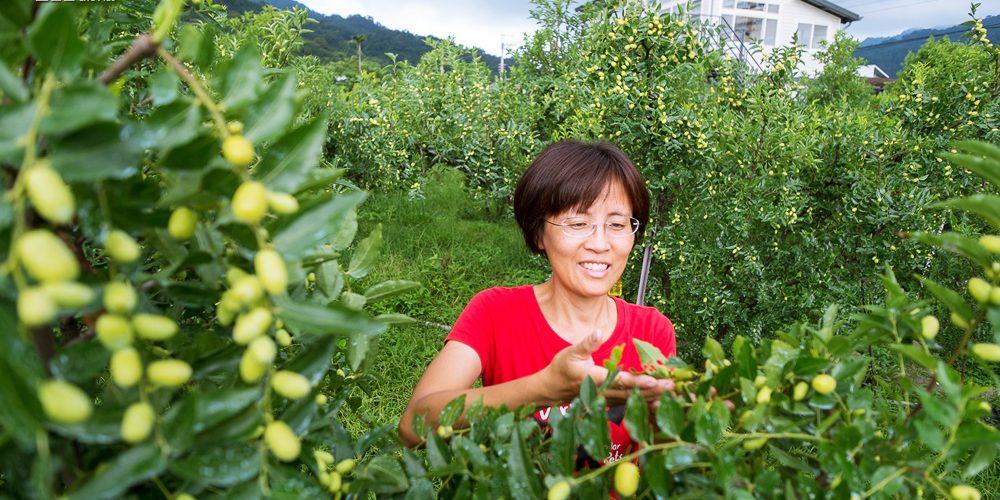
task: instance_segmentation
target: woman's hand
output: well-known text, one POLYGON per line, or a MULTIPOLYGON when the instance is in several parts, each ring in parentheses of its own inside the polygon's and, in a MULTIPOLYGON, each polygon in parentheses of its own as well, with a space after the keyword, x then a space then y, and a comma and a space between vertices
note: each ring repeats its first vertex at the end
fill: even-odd
MULTIPOLYGON (((607 378, 609 373, 607 369, 594 363, 592 355, 601 345, 601 336, 593 333, 580 342, 559 352, 540 374, 546 389, 550 394, 551 399, 558 401, 568 401, 579 395, 581 385, 587 376, 591 377, 596 384, 601 385, 607 378)), ((625 372, 619 372, 610 387, 603 395, 611 404, 623 404, 634 388, 638 388, 646 401, 651 403, 659 399, 661 394, 674 389, 673 380, 659 380, 644 374, 637 375, 625 372)))

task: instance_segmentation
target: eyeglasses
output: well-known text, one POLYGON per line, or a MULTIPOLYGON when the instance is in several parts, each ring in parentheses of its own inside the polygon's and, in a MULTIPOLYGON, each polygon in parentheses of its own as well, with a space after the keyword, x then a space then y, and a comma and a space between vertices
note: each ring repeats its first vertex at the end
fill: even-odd
MULTIPOLYGON (((559 223, 544 220, 548 223, 562 228, 562 232, 567 236, 573 238, 587 238, 595 233, 599 223, 593 222, 586 218, 576 217, 565 218, 559 223)), ((635 218, 628 218, 617 216, 608 219, 604 224, 606 234, 610 237, 615 238, 622 238, 630 236, 636 233, 639 227, 639 221, 635 218)))

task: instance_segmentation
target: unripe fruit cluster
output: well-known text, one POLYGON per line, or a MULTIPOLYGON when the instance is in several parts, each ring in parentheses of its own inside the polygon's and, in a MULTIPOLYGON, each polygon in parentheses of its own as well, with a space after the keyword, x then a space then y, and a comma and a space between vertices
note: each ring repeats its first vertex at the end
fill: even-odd
POLYGON ((74 254, 61 239, 46 229, 35 229, 25 233, 15 242, 15 255, 21 266, 39 285, 21 290, 17 300, 17 310, 19 318, 26 326, 33 327, 45 325, 54 320, 60 307, 73 308, 80 308, 90 303, 94 297, 93 291, 87 286, 74 281, 79 275, 79 265, 74 254))
POLYGON ((299 207, 297 200, 291 194, 278 192, 269 192, 261 182, 249 180, 242 183, 237 189, 232 198, 231 209, 234 217, 237 221, 247 224, 257 224, 266 215, 269 208, 276 213, 284 215, 295 213, 299 207))

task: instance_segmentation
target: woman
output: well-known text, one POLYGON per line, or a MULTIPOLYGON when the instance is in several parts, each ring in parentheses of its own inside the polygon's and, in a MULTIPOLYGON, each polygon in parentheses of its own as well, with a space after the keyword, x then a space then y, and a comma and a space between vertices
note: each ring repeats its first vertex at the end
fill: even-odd
MULTIPOLYGON (((552 408, 576 398, 587 375, 600 385, 609 373, 602 365, 616 345, 625 344, 620 373, 605 396, 611 406, 622 405, 635 387, 649 401, 656 401, 663 392, 674 389, 671 381, 629 373, 628 369, 642 370, 632 339, 637 338, 652 343, 668 356, 676 355, 675 337, 672 322, 654 308, 633 305, 607 295, 622 274, 639 232, 648 223, 649 200, 644 181, 628 157, 614 145, 602 142, 588 144, 577 141, 561 141, 546 148, 521 177, 514 195, 515 218, 531 251, 545 255, 553 269, 549 280, 541 284, 483 290, 472 299, 458 319, 441 350, 423 374, 400 421, 399 433, 403 442, 411 447, 422 441, 412 430, 414 415, 421 414, 434 425, 443 406, 464 393, 467 406, 481 397, 485 405, 515 407, 531 403, 542 409, 535 417, 545 423, 552 408), (471 387, 482 376, 482 388, 471 387)), ((610 413, 612 448, 606 460, 613 460, 629 452, 632 443, 621 422, 621 411, 610 413)))

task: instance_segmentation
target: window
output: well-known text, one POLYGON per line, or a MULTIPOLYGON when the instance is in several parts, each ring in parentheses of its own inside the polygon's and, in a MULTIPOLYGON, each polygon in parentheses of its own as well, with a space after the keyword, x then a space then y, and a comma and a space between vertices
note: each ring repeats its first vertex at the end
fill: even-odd
POLYGON ((827 26, 819 25, 815 25, 813 29, 811 47, 815 49, 821 47, 820 41, 826 41, 827 35, 827 26))
POLYGON ((764 38, 763 42, 765 46, 774 46, 776 42, 777 20, 775 19, 767 19, 766 24, 764 38))
POLYGON ((766 4, 762 2, 744 1, 739 1, 737 4, 737 8, 746 10, 759 11, 763 12, 766 8, 766 4))
POLYGON ((780 5, 776 4, 768 4, 768 13, 776 14, 780 13, 779 12, 780 5))
POLYGON ((738 38, 743 41, 761 40, 763 36, 763 31, 764 19, 755 17, 736 16, 734 28, 738 38))
POLYGON ((723 3, 723 7, 726 8, 734 8, 735 2, 735 0, 724 0, 723 3))
POLYGON ((797 39, 799 44, 812 49, 816 49, 821 48, 821 42, 826 40, 828 27, 824 25, 813 25, 799 22, 797 32, 797 39))
POLYGON ((734 24, 734 16, 731 14, 724 14, 720 17, 725 21, 725 23, 728 27, 733 28, 734 24))

